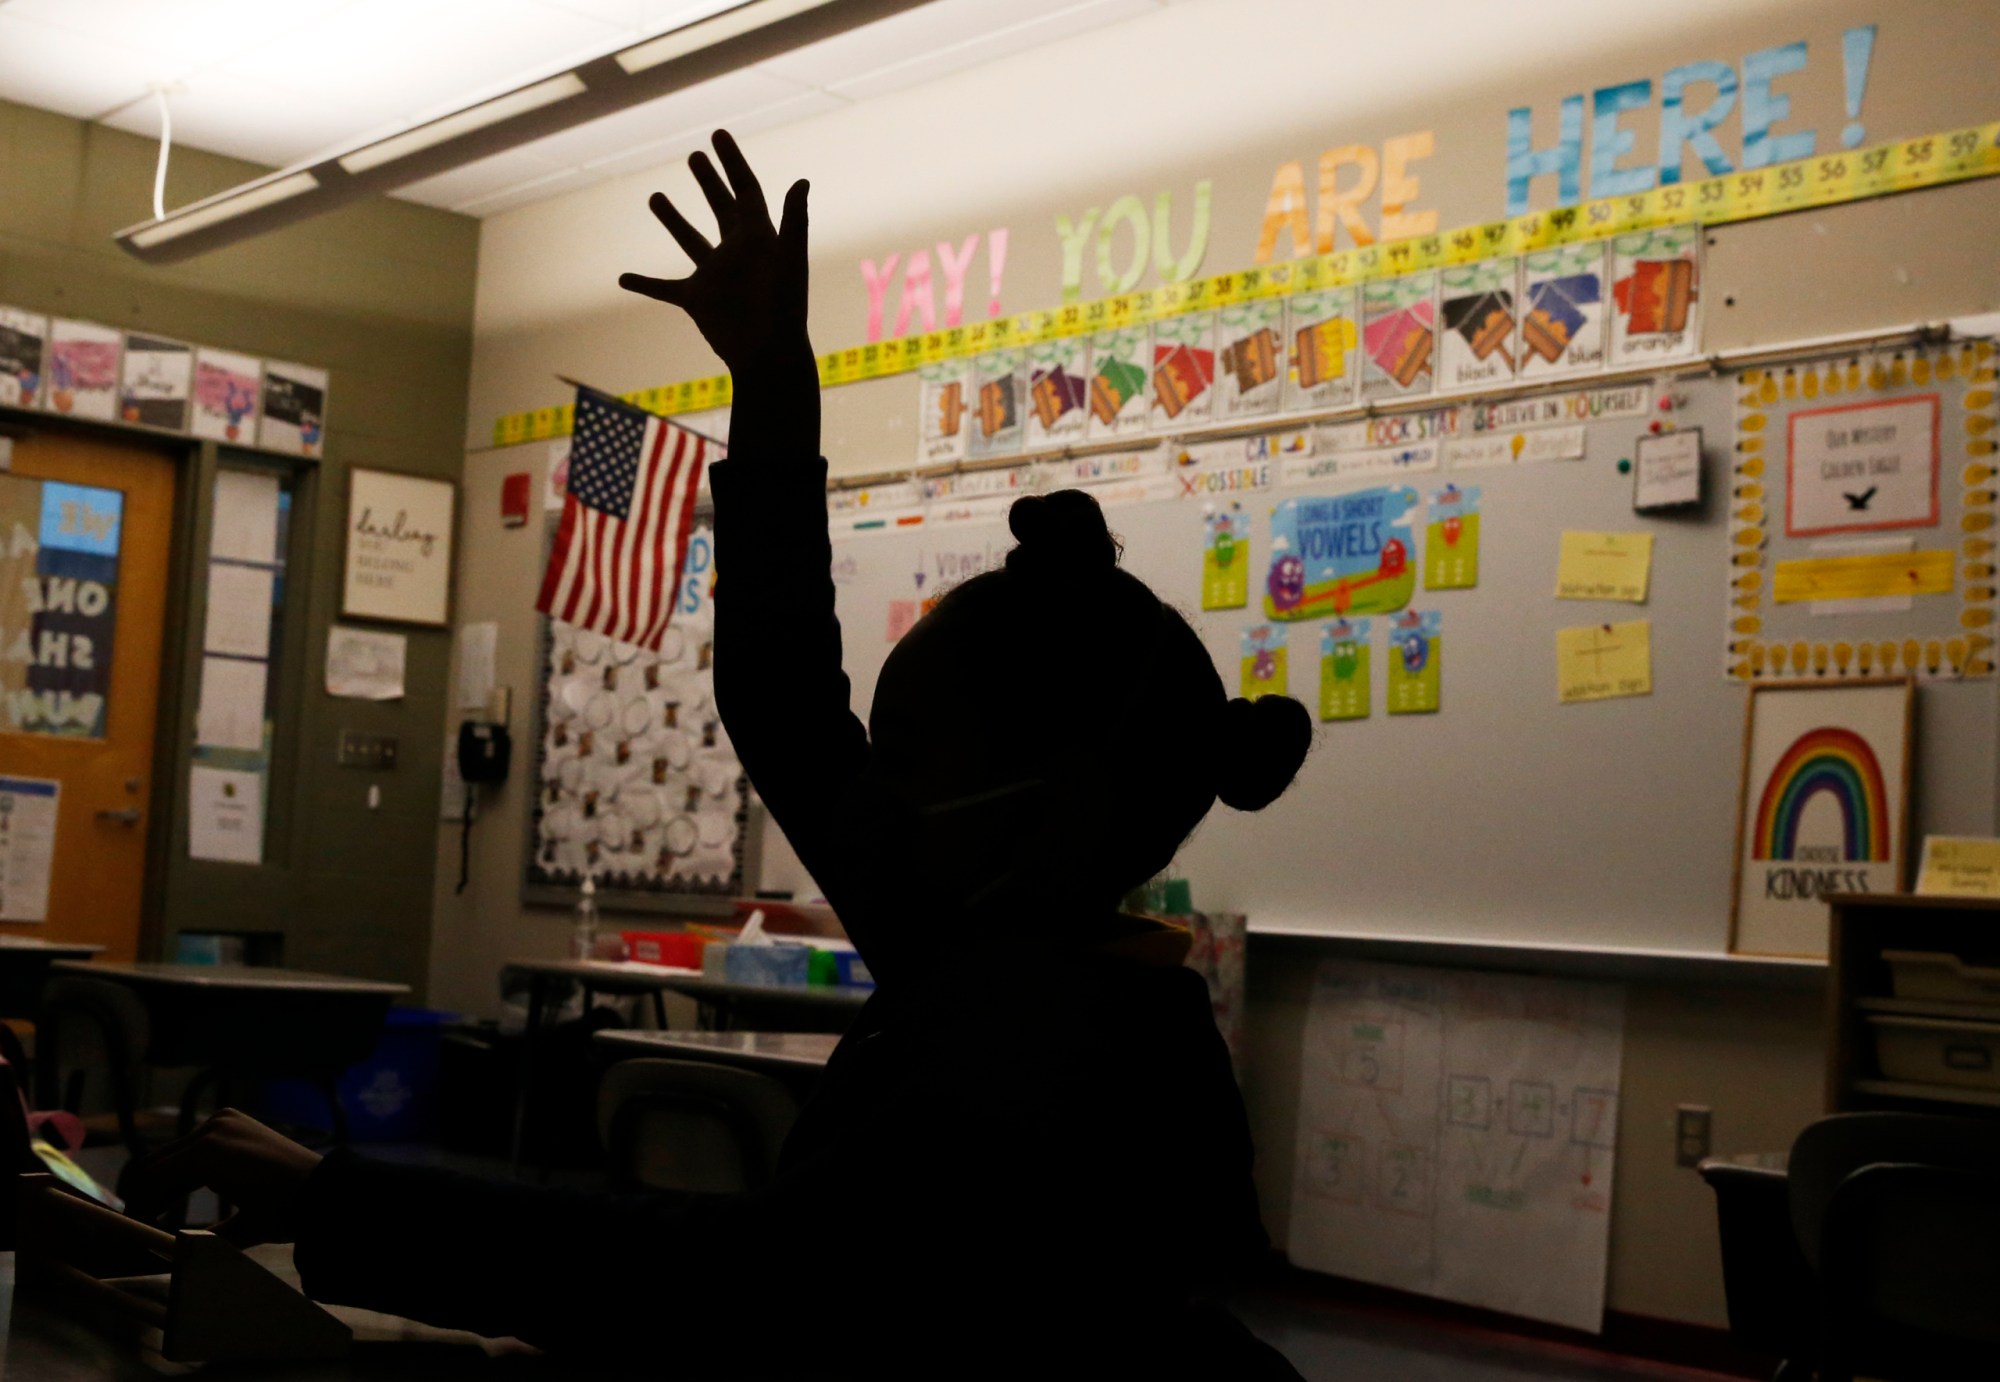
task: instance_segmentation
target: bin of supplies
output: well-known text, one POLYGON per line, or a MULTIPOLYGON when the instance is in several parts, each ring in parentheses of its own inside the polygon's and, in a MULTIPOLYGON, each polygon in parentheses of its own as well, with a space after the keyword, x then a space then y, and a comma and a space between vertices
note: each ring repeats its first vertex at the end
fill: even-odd
POLYGON ((1891 1080, 1984 1089, 2000 1089, 2000 1022, 1995 1022, 1871 1013, 1867 1019, 1874 1036, 1878 1066, 1883 1076, 1891 1080))

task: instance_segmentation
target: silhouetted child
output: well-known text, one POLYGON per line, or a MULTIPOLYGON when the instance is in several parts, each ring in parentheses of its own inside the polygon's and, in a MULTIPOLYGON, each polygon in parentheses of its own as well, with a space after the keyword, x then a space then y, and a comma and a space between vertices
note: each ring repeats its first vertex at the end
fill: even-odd
POLYGON ((716 702, 750 779, 845 925, 879 984, 803 1109, 768 1189, 705 1202, 554 1191, 372 1163, 341 1151, 320 1162, 241 1116, 219 1119, 153 1170, 155 1190, 171 1194, 203 1180, 296 1239, 302 1280, 312 1295, 564 1350, 636 1358, 667 1375, 854 1374, 872 1377, 1295 1377, 1288 1366, 1203 1297, 1263 1251, 1245 1114, 1201 979, 1184 967, 1185 933, 1117 910, 1121 896, 1164 868, 1215 801, 1255 811, 1284 791, 1307 753, 1311 720, 1294 700, 1232 700, 1189 624, 1125 571, 1097 503, 1077 490, 1018 500, 1008 520, 1018 542, 1001 567, 959 584, 896 645, 881 672, 867 728, 852 714, 835 615, 814 359, 806 331, 805 184, 795 186, 774 229, 755 179, 727 134, 716 136, 728 186, 702 153, 690 160, 722 229, 713 247, 660 195, 652 208, 697 265, 690 279, 620 281, 687 310, 735 376, 730 459, 716 464, 716 702))

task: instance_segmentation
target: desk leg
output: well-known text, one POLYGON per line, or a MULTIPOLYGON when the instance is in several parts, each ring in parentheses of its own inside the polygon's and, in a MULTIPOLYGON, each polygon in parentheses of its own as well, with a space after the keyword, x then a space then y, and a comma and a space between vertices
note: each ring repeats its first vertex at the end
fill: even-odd
POLYGON ((521 1067, 518 1075, 510 1158, 510 1175, 518 1178, 523 1156, 526 1120, 530 1101, 540 1029, 544 1014, 546 976, 535 975, 530 978, 528 1012, 521 1050, 521 1067))
POLYGON ((652 1007, 657 1030, 664 1031, 668 1030, 668 1023, 663 993, 660 989, 654 989, 651 994, 652 1007))

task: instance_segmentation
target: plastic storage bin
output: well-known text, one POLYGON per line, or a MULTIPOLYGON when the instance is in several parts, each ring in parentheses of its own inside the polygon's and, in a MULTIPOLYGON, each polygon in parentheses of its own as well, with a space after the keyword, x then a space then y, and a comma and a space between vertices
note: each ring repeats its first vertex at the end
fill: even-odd
POLYGON ((1906 1082, 2000 1090, 2000 1022, 1993 1022, 1871 1013, 1867 1019, 1873 1033, 1879 1070, 1887 1078, 1906 1082))
POLYGON ((1946 952, 1885 950, 1881 959, 1890 966, 1893 995, 1898 998, 1993 1005, 2000 1008, 2000 967, 1986 967, 1969 964, 1957 955, 1946 952))
POLYGON ((708 942, 702 937, 684 932, 640 931, 622 931, 621 935, 626 945, 628 957, 631 961, 673 968, 700 969, 703 963, 703 952, 708 942))
MULTIPOLYGON (((373 1054, 341 1075, 335 1089, 347 1117, 351 1140, 358 1143, 414 1141, 432 1137, 437 1123, 440 1050, 443 1028, 456 1018, 451 1014, 422 1008, 390 1007, 383 1033, 373 1054)), ((261 1103, 266 1114, 285 1122, 330 1130, 331 1116, 321 1092, 308 1081, 287 1079, 267 1082, 261 1103)))

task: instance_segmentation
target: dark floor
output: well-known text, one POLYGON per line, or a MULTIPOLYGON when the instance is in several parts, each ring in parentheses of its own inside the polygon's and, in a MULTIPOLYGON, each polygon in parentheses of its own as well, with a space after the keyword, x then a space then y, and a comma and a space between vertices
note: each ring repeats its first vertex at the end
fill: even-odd
MULTIPOLYGON (((1655 1379, 1659 1382, 1711 1382, 1722 1375, 1630 1359, 1582 1347, 1531 1340, 1496 1331, 1435 1322, 1361 1305, 1303 1300, 1285 1292, 1252 1290, 1235 1300, 1234 1310, 1255 1333, 1283 1352, 1310 1382, 1525 1382, 1529 1379, 1553 1379, 1559 1382, 1630 1382, 1634 1379, 1655 1379)), ((368 1154, 399 1162, 443 1166, 473 1174, 504 1177, 509 1170, 503 1161, 451 1153, 421 1144, 394 1144, 361 1148, 368 1154)), ((106 1184, 114 1183, 124 1153, 118 1148, 86 1152, 80 1160, 106 1184)), ((593 1173, 572 1172, 551 1177, 558 1184, 590 1185, 596 1180, 593 1173)), ((214 1217, 214 1202, 198 1198, 190 1207, 193 1223, 214 1217)))

